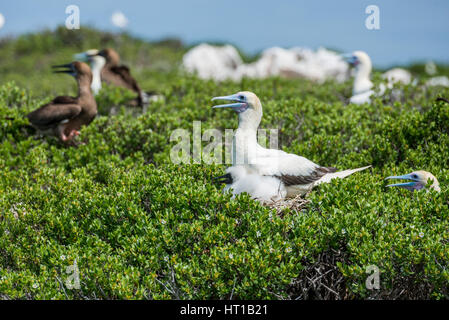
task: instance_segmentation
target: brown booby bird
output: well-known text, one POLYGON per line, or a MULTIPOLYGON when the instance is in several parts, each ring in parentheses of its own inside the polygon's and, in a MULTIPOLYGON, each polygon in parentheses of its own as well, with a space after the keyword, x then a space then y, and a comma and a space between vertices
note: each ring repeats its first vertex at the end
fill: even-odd
POLYGON ((81 133, 79 131, 83 125, 91 124, 97 113, 97 105, 91 90, 92 74, 89 66, 82 62, 76 61, 69 64, 53 66, 55 73, 66 73, 71 75, 77 80, 78 86, 78 97, 63 96, 59 96, 55 98, 49 103, 28 114, 27 117, 31 125, 43 133, 57 136, 62 142, 68 142, 81 133))
POLYGON ((387 185, 387 187, 400 187, 412 191, 418 190, 425 189, 428 184, 428 182, 432 184, 428 188, 433 189, 439 192, 441 191, 438 180, 434 175, 429 172, 420 170, 422 171, 416 171, 409 174, 398 176, 390 176, 385 179, 395 179, 410 180, 412 181, 401 183, 387 185))
POLYGON ((137 82, 131 75, 130 69, 123 65, 119 65, 120 61, 120 57, 116 51, 110 48, 108 48, 100 51, 96 49, 91 49, 84 52, 74 55, 75 59, 90 62, 93 75, 92 89, 95 95, 98 93, 101 88, 101 82, 103 81, 110 84, 126 88, 137 93, 137 97, 128 102, 129 105, 138 106, 142 106, 153 101, 158 101, 164 98, 162 95, 160 95, 153 91, 147 92, 141 90, 137 82))
POLYGON ((133 91, 137 93, 138 95, 134 103, 142 107, 145 101, 144 92, 140 88, 136 80, 132 76, 129 68, 123 65, 119 65, 120 61, 120 57, 118 53, 114 50, 110 48, 106 48, 98 52, 98 55, 104 57, 107 62, 101 70, 101 78, 104 82, 118 86, 126 88, 133 91))

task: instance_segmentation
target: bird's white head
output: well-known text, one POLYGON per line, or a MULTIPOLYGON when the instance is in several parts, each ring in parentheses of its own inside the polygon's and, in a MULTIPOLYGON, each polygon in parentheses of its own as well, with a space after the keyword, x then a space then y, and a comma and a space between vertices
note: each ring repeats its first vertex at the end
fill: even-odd
POLYGON ((407 189, 411 191, 418 190, 425 188, 431 182, 430 188, 440 192, 440 188, 439 183, 437 179, 434 175, 429 172, 425 171, 416 171, 409 174, 404 175, 400 176, 390 176, 385 179, 397 179, 410 180, 412 181, 401 183, 387 185, 387 187, 401 187, 407 189))
POLYGON ((94 75, 96 71, 101 71, 101 70, 104 66, 106 63, 106 58, 100 55, 100 51, 96 49, 90 49, 86 51, 81 53, 79 53, 74 55, 75 59, 79 61, 88 62, 90 63, 94 75))
POLYGON ((363 51, 354 51, 351 55, 346 55, 347 61, 350 65, 358 69, 363 68, 365 68, 371 70, 372 67, 371 60, 367 53, 363 51))
POLYGON ((214 97, 211 101, 220 100, 229 101, 233 101, 233 103, 213 106, 213 108, 231 108, 238 113, 239 119, 239 128, 246 128, 257 129, 260 123, 263 114, 262 110, 262 106, 260 101, 258 97, 253 93, 248 91, 243 91, 232 95, 226 96, 214 97))
POLYGON ((74 59, 78 61, 88 62, 89 61, 89 57, 92 56, 97 55, 99 52, 99 50, 95 49, 90 49, 86 51, 81 53, 78 53, 74 55, 74 59))
POLYGON ((346 59, 349 64, 355 68, 355 76, 353 88, 353 94, 358 94, 370 90, 373 85, 370 79, 370 75, 372 67, 371 60, 367 53, 360 51, 355 51, 351 54, 346 54, 342 56, 346 59))

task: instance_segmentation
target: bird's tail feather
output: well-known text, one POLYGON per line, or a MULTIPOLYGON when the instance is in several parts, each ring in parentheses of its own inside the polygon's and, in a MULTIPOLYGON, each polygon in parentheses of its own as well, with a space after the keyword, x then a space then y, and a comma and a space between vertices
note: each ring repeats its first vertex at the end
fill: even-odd
POLYGON ((350 169, 342 171, 331 173, 329 173, 325 175, 319 180, 314 184, 317 185, 323 183, 329 183, 332 179, 337 178, 344 178, 356 172, 364 170, 369 168, 372 167, 371 165, 363 167, 354 169, 350 169))

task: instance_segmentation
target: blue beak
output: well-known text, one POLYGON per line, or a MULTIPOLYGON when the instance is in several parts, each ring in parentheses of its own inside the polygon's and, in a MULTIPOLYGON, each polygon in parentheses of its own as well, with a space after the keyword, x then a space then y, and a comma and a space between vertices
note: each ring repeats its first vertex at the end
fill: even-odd
POLYGON ((346 53, 341 55, 350 65, 354 66, 358 64, 358 60, 357 57, 356 57, 350 53, 346 53))
POLYGON ((74 54, 73 57, 78 61, 89 62, 93 56, 99 55, 99 51, 96 49, 90 49, 86 51, 81 53, 74 54))
POLYGON ((412 174, 405 174, 407 175, 397 176, 392 176, 385 178, 388 179, 394 179, 413 180, 410 182, 400 183, 387 185, 387 187, 400 187, 408 189, 414 189, 417 185, 419 183, 419 179, 414 178, 413 179, 412 174))
POLYGON ((82 53, 74 54, 73 56, 76 61, 84 61, 84 62, 88 61, 89 55, 84 52, 82 53))
POLYGON ((235 103, 226 104, 213 106, 213 108, 231 108, 238 113, 244 112, 248 108, 248 104, 245 100, 241 99, 239 94, 234 94, 234 95, 215 97, 211 100, 213 101, 218 100, 231 101, 235 101, 235 103))

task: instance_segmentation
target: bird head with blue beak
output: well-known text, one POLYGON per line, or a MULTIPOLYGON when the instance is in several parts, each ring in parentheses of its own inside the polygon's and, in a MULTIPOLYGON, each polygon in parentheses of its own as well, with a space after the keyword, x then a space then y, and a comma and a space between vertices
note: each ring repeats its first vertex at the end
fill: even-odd
POLYGON ((215 97, 211 100, 214 101, 219 100, 228 101, 232 101, 232 103, 217 105, 213 106, 213 108, 231 108, 238 114, 239 118, 239 127, 249 127, 257 129, 262 117, 262 107, 261 103, 259 99, 254 93, 247 91, 243 91, 232 95, 215 97))
POLYGON ((405 175, 397 176, 390 176, 385 179, 393 179, 410 180, 407 182, 399 183, 387 185, 387 187, 399 187, 404 188, 411 191, 420 190, 426 188, 429 184, 429 188, 440 192, 439 182, 435 176, 429 172, 425 171, 416 171, 405 175))

